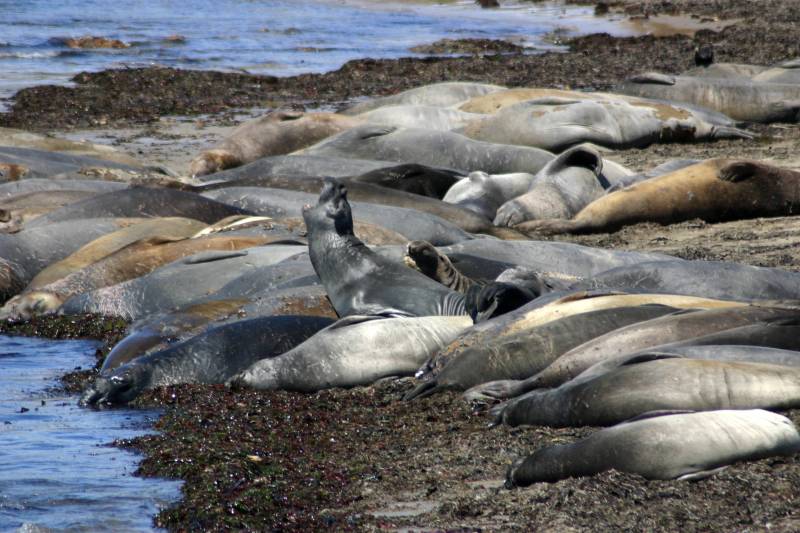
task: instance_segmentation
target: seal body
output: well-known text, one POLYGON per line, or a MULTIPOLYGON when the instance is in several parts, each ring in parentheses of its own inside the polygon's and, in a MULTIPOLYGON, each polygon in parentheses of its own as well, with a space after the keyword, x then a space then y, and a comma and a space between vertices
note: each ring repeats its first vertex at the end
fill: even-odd
POLYGON ((505 89, 496 85, 466 82, 446 82, 414 88, 392 95, 373 99, 361 102, 341 112, 347 115, 357 115, 386 106, 409 105, 420 105, 444 107, 456 106, 474 97, 505 89))

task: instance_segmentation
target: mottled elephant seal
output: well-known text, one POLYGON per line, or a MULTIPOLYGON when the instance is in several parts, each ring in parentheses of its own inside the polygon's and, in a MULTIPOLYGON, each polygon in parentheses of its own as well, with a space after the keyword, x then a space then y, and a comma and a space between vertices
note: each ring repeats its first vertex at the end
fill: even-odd
POLYGON ((393 314, 409 316, 442 315, 466 315, 463 295, 444 287, 418 272, 382 257, 366 247, 354 234, 352 214, 346 196, 346 189, 339 181, 329 178, 325 182, 316 207, 306 206, 302 212, 308 232, 310 257, 316 272, 328 292, 331 301, 338 314, 343 317, 354 314, 393 314))
POLYGON ((467 123, 480 117, 480 115, 469 113, 455 109, 435 106, 415 105, 399 105, 395 106, 384 106, 368 112, 357 115, 356 118, 372 124, 404 128, 411 127, 443 131, 448 131, 462 127, 467 123))
POLYGON ((530 221, 514 227, 522 232, 553 233, 582 233, 615 231, 624 226, 644 222, 667 224, 698 218, 711 222, 717 222, 769 216, 795 215, 800 207, 800 172, 751 161, 735 161, 724 159, 713 159, 647 180, 600 198, 587 206, 571 220, 550 220, 530 221))
POLYGON ((507 473, 506 487, 523 486, 538 482, 552 482, 569 477, 588 476, 612 469, 637 474, 649 479, 698 479, 711 475, 736 462, 797 453, 800 449, 800 435, 792 422, 786 417, 763 410, 723 410, 697 413, 656 415, 624 423, 597 432, 575 443, 542 448, 529 457, 514 463, 507 473))
POLYGON ((674 76, 656 73, 647 73, 631 78, 614 89, 620 93, 644 97, 696 104, 716 110, 736 120, 761 123, 784 122, 797 122, 800 117, 800 84, 758 82, 745 78, 726 79, 699 77, 674 76))
POLYGON ((414 88, 392 95, 363 101, 341 112, 347 115, 356 115, 386 106, 407 105, 421 105, 445 107, 455 106, 477 96, 505 89, 501 86, 468 82, 446 82, 414 88))
POLYGON ((310 392, 333 387, 348 387, 370 384, 381 378, 393 376, 410 376, 434 352, 453 340, 456 336, 472 324, 467 316, 452 316, 378 319, 371 317, 352 316, 344 319, 323 330, 290 351, 277 357, 259 361, 230 380, 231 385, 266 390, 291 390, 310 392))
POLYGON ((235 128, 228 137, 212 148, 204 151, 191 161, 189 171, 191 175, 200 176, 243 165, 262 157, 286 154, 304 148, 330 136, 363 123, 362 120, 333 113, 309 113, 294 111, 278 110, 244 123, 235 128))
POLYGON ((665 103, 647 102, 627 102, 620 100, 598 100, 541 99, 522 102, 504 108, 492 115, 471 122, 458 131, 470 138, 486 142, 536 147, 556 153, 575 145, 586 142, 617 149, 647 146, 654 143, 705 141, 726 138, 752 138, 751 134, 732 127, 712 124, 690 110, 665 103))

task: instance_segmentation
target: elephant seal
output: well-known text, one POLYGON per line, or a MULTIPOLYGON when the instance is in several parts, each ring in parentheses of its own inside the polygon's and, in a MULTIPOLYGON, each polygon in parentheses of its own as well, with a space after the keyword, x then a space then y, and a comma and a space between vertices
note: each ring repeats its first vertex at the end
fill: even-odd
POLYGON ((540 99, 522 102, 504 108, 489 116, 471 122, 458 131, 469 138, 481 141, 539 148, 557 153, 575 145, 587 142, 615 149, 642 147, 655 143, 704 141, 728 138, 752 138, 751 133, 728 126, 721 126, 710 123, 688 109, 663 103, 647 102, 628 102, 620 100, 598 100, 540 99))
POLYGON ((800 172, 751 161, 735 161, 724 159, 713 159, 644 181, 627 188, 602 197, 588 205, 570 220, 542 220, 523 223, 514 228, 527 233, 582 233, 615 231, 624 226, 644 222, 667 224, 698 218, 712 223, 758 217, 794 215, 800 206, 799 188, 800 172))
POLYGON ((616 87, 615 91, 624 94, 682 102, 704 106, 720 112, 738 121, 765 123, 782 122, 797 122, 800 117, 800 86, 795 84, 758 82, 748 79, 720 79, 701 77, 674 76, 651 72, 636 76, 616 87))
POLYGON ((175 217, 166 217, 142 221, 102 236, 88 243, 65 258, 48 266, 37 274, 28 285, 28 290, 36 289, 63 278, 137 241, 158 236, 170 239, 180 239, 189 238, 206 227, 204 223, 187 218, 175 217))
POLYGON ((680 309, 697 308, 735 307, 742 304, 707 299, 662 295, 643 295, 609 294, 589 295, 578 293, 541 305, 535 300, 496 319, 478 324, 437 354, 417 373, 421 377, 432 378, 407 395, 408 399, 442 389, 464 389, 495 379, 524 379, 544 369, 565 352, 591 339, 620 327, 619 321, 634 317, 627 324, 633 324, 647 319, 648 313, 653 313, 650 318, 680 309), (528 349, 531 342, 537 342, 537 350, 528 349), (551 340, 555 334, 561 339, 558 344, 551 340), (582 323, 592 317, 596 318, 595 322, 582 323), (624 308, 634 308, 634 311, 618 311, 624 308), (601 315, 609 318, 600 320, 601 315))
POLYGON ((311 113, 283 110, 277 110, 252 120, 247 121, 235 128, 228 137, 210 149, 203 151, 190 162, 189 173, 194 176, 202 176, 246 164, 262 157, 287 154, 311 145, 330 136, 363 123, 362 120, 333 113, 311 113))
POLYGON ((449 107, 457 105, 474 97, 505 89, 501 86, 468 82, 445 82, 415 88, 392 95, 373 99, 361 102, 340 112, 346 115, 359 115, 386 106, 409 105, 420 105, 444 107, 449 107))
POLYGON ((0 167, 5 168, 10 175, 4 176, 5 180, 39 178, 52 178, 57 176, 61 178, 85 178, 81 171, 90 168, 116 169, 140 174, 147 170, 143 166, 136 164, 128 164, 78 154, 11 146, 4 146, 0 144, 0 167), (16 177, 12 174, 16 173, 16 177))
POLYGON ((335 323, 279 357, 261 360, 229 380, 230 385, 266 390, 293 390, 303 392, 314 392, 326 388, 368 385, 379 379, 392 376, 410 376, 434 352, 450 342, 472 324, 467 316, 449 316, 377 319, 378 317, 350 316, 335 323))
POLYGON ((626 176, 621 177, 606 190, 606 194, 608 194, 646 180, 679 170, 692 165, 703 162, 701 160, 689 159, 673 159, 644 172, 636 173, 632 173, 626 176))
POLYGON ((27 225, 31 228, 70 220, 109 217, 140 217, 177 216, 189 218, 211 224, 231 215, 252 214, 241 209, 218 202, 193 193, 175 190, 136 187, 102 194, 63 207, 38 218, 27 225))
POLYGON ((418 272, 383 258, 365 246, 353 233, 353 220, 344 185, 331 178, 326 180, 316 207, 306 206, 302 212, 308 231, 310 257, 315 270, 326 289, 337 313, 342 317, 354 314, 388 314, 404 316, 447 315, 465 315, 463 296, 431 280, 418 272))
POLYGON ((194 239, 173 239, 161 237, 153 237, 135 242, 78 271, 72 273, 63 278, 29 292, 25 292, 9 300, 0 311, 0 317, 28 318, 37 314, 46 314, 54 312, 70 297, 99 288, 113 285, 148 274, 158 267, 179 259, 202 251, 221 250, 228 252, 265 244, 278 239, 265 237, 211 236, 194 239))
POLYGON ((381 159, 472 171, 483 171, 488 173, 537 172, 554 157, 551 153, 537 148, 514 146, 477 141, 453 132, 430 131, 419 128, 401 128, 371 125, 364 125, 341 133, 303 150, 300 154, 342 157, 376 157, 381 159))
POLYGON ((28 193, 48 191, 84 191, 96 193, 101 193, 121 190, 129 187, 128 184, 117 182, 98 180, 87 180, 30 178, 30 179, 0 183, 0 198, 5 199, 28 193))
POLYGON ((444 196, 443 201, 461 206, 476 212, 490 219, 494 219, 498 208, 508 201, 522 195, 528 191, 535 178, 533 174, 527 173, 517 173, 492 175, 479 171, 469 173, 466 178, 454 183, 444 196))
POLYGON ((689 261, 677 260, 649 262, 614 268, 573 284, 574 289, 595 289, 618 290, 679 294, 742 301, 779 300, 800 300, 800 274, 777 268, 760 267, 721 261, 689 261))
POLYGON ((463 177, 459 172, 447 169, 441 169, 413 163, 409 163, 375 170, 356 176, 349 177, 347 181, 369 183, 380 186, 438 199, 443 199, 452 186, 460 181, 463 177))
POLYGON ((507 472, 506 488, 529 485, 538 482, 552 482, 569 477, 588 476, 612 469, 637 474, 649 479, 668 479, 691 480, 710 476, 735 462, 761 459, 767 457, 792 455, 800 451, 800 435, 792 422, 786 417, 763 410, 722 410, 696 413, 652 415, 601 430, 575 443, 542 448, 529 457, 515 462, 507 472))
POLYGON ((0 127, 0 146, 31 149, 47 152, 57 152, 80 156, 85 156, 101 160, 113 162, 131 166, 141 166, 140 162, 108 145, 91 143, 86 141, 74 141, 49 135, 43 135, 17 129, 0 127))
MULTIPOLYGON (((358 238, 368 245, 372 246, 395 245, 404 245, 408 243, 408 239, 399 233, 383 226, 362 221, 354 221, 354 232, 358 238)), ((307 231, 305 227, 305 223, 302 217, 286 217, 284 218, 275 219, 275 223, 279 225, 284 226, 292 232, 296 232, 300 235, 306 235, 307 231)))
MULTIPOLYGON (((708 335, 769 319, 796 316, 797 312, 784 309, 755 306, 736 307, 693 311, 685 313, 677 313, 630 325, 598 336, 565 352, 538 373, 519 380, 502 380, 484 383, 467 392, 467 398, 471 400, 502 399, 515 397, 538 388, 556 387, 569 381, 595 365, 604 361, 647 350, 665 351, 664 345, 670 346, 686 340, 689 345, 708 335)), ((717 344, 725 343, 721 339, 717 344)))
POLYGON ((566 151, 551 161, 537 174, 527 192, 507 201, 497 209, 494 224, 500 226, 513 226, 528 220, 570 218, 594 200, 602 196, 610 185, 603 173, 603 159, 597 151, 584 146, 577 146, 566 151))
POLYGON ((667 357, 641 361, 632 361, 609 372, 577 378, 554 389, 533 391, 512 400, 500 409, 503 423, 508 426, 529 425, 544 425, 555 427, 605 426, 616 424, 651 411, 670 410, 711 411, 721 409, 786 409, 800 406, 800 368, 786 366, 744 362, 728 362, 667 357))
POLYGON ((353 118, 361 119, 365 122, 372 124, 402 128, 421 128, 430 130, 447 131, 462 127, 470 121, 477 119, 480 115, 469 113, 455 109, 436 106, 414 105, 398 105, 396 106, 385 106, 357 115, 353 118))
MULTIPOLYGON (((450 244, 472 239, 473 236, 455 225, 437 216, 411 209, 353 201, 352 208, 357 218, 370 223, 388 227, 410 240, 425 240, 438 245, 450 244)), ((300 216, 304 205, 315 203, 319 197, 315 194, 283 189, 273 189, 261 187, 228 187, 203 193, 207 197, 251 212, 270 217, 279 218, 290 216, 300 216)))
MULTIPOLYGON (((492 232, 493 228, 490 220, 471 211, 440 200, 359 181, 351 181, 346 178, 340 179, 348 187, 348 193, 354 201, 414 209, 428 213, 444 219, 471 233, 492 232)), ((264 176, 256 178, 246 178, 239 180, 205 186, 199 190, 204 191, 229 187, 248 187, 252 186, 292 190, 310 193, 319 191, 323 183, 323 177, 290 177, 264 176)))
POLYGON ((13 233, 21 230, 28 222, 63 206, 95 196, 96 193, 85 191, 53 190, 27 193, 0 200, 0 232, 13 233))
POLYGON ((276 356, 293 348, 333 322, 330 318, 301 316, 273 316, 239 321, 214 328, 200 335, 161 351, 137 358, 100 377, 84 392, 80 401, 81 405, 124 404, 130 402, 145 390, 155 387, 185 383, 203 383, 208 384, 223 383, 228 379, 261 359, 276 356))

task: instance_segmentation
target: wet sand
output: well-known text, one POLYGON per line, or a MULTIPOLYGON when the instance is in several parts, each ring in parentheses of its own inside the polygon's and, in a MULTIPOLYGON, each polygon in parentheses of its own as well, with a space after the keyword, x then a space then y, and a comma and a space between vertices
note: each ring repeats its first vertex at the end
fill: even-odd
MULTIPOLYGON (((506 469, 513 459, 546 445, 573 441, 591 432, 592 428, 556 430, 549 428, 487 429, 485 415, 473 412, 456 393, 410 402, 398 400, 414 381, 405 378, 349 390, 332 390, 315 394, 231 392, 221 387, 183 386, 155 391, 138 400, 139 405, 171 406, 158 425, 161 433, 121 444, 145 452, 140 474, 185 478, 183 501, 158 515, 155 524, 174 530, 414 530, 561 531, 636 530, 659 531, 797 531, 800 527, 796 498, 800 485, 800 457, 773 459, 735 465, 711 478, 697 482, 654 482, 616 472, 509 491, 501 487, 506 469)), ((254 107, 261 109, 282 105, 334 108, 361 97, 379 95, 435 81, 472 80, 514 85, 606 89, 628 75, 651 69, 676 73, 690 66, 695 45, 714 42, 717 60, 767 64, 800 55, 796 29, 800 21, 800 4, 789 0, 750 0, 646 2, 619 0, 606 3, 618 16, 677 15, 741 21, 718 32, 703 29, 692 36, 616 38, 598 34, 572 40, 567 53, 482 55, 475 57, 352 61, 334 73, 279 79, 162 69, 134 69, 81 76, 76 88, 42 87, 21 91, 11 113, 0 118, 3 125, 109 140, 123 151, 149 162, 165 163, 180 171, 195 152, 214 142, 254 107)), ((788 217, 713 224, 695 221, 667 226, 642 224, 614 233, 560 239, 616 249, 659 251, 690 259, 719 259, 800 271, 800 219, 788 217)), ((638 171, 672 158, 747 157, 800 168, 800 128, 796 125, 755 126, 756 139, 690 145, 680 144, 612 152, 605 155, 638 171)), ((69 318, 53 329, 33 328, 41 336, 70 332, 69 318)), ((788 414, 798 424, 800 410, 788 414)))

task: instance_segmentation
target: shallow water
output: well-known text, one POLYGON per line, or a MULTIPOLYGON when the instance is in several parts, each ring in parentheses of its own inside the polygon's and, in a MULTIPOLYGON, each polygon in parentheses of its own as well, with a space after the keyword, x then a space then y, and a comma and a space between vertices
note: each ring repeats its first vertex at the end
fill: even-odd
POLYGON ((444 4, 357 0, 185 0, 181 2, 167 0, 0 0, 0 97, 9 95, 22 87, 46 83, 66 83, 75 73, 128 66, 158 65, 202 69, 234 70, 281 75, 334 70, 350 59, 365 57, 387 58, 413 55, 407 48, 445 38, 509 38, 531 48, 553 48, 541 38, 559 27, 570 33, 607 31, 619 34, 633 33, 616 23, 593 15, 592 7, 564 6, 557 2, 528 2, 504 1, 502 9, 482 9, 471 0, 461 0, 444 4), (68 49, 62 39, 89 35, 115 38, 131 45, 128 49, 68 49), (185 41, 173 42, 164 39, 179 34, 185 41))
POLYGON ((163 507, 178 499, 180 482, 139 478, 132 475, 140 458, 136 455, 107 445, 114 440, 144 434, 158 413, 146 411, 118 409, 101 411, 78 408, 76 396, 47 394, 46 389, 55 385, 55 378, 74 367, 93 365, 97 343, 86 341, 62 341, 0 336, 0 477, 0 531, 26 530, 35 531, 38 527, 61 531, 152 531, 152 517, 163 507))

